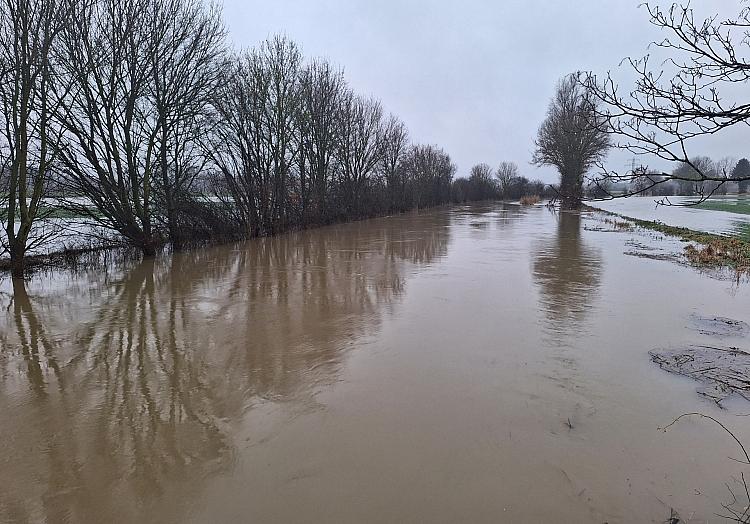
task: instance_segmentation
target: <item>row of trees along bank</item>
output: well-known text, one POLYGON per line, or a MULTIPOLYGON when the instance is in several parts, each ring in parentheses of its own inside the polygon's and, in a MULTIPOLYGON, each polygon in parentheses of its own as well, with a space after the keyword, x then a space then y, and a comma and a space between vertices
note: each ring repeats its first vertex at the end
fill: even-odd
POLYGON ((440 147, 410 143, 406 126, 396 116, 387 114, 378 100, 353 93, 340 69, 325 60, 305 60, 297 44, 282 36, 272 37, 251 50, 229 50, 220 11, 197 0, 0 0, 0 113, 0 212, 5 233, 0 254, 10 255, 13 276, 23 276, 27 251, 48 241, 45 219, 53 212, 46 199, 53 198, 69 211, 85 217, 151 256, 165 241, 177 248, 202 239, 231 238, 272 234, 289 229, 443 204, 450 200, 455 166, 440 147))

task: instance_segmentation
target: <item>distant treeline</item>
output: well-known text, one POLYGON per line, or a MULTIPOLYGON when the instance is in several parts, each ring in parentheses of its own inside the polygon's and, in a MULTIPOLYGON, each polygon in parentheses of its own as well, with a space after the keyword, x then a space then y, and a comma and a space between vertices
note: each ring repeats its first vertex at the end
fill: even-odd
POLYGON ((468 178, 459 178, 454 181, 452 187, 452 202, 461 202, 499 199, 506 200, 518 200, 526 196, 534 196, 551 199, 557 197, 557 187, 547 184, 540 180, 531 180, 519 174, 518 166, 512 162, 501 162, 498 168, 494 170, 487 164, 483 163, 473 166, 468 178))
POLYGON ((44 198, 54 197, 71 212, 85 216, 150 256, 166 241, 177 247, 197 241, 273 234, 290 229, 433 206, 449 202, 498 197, 496 185, 490 192, 473 178, 453 180, 456 169, 448 154, 437 146, 410 143, 406 126, 397 116, 387 114, 378 100, 355 93, 348 85, 341 70, 326 60, 305 60, 298 45, 281 35, 270 38, 253 49, 228 49, 220 11, 197 0, 0 0, 4 14, 0 24, 0 200, 0 210, 6 235, 0 240, 17 276, 22 275, 26 251, 47 241, 43 220, 50 208, 44 198))
POLYGON ((750 162, 745 157, 737 161, 728 157, 717 161, 705 156, 698 156, 690 159, 690 163, 681 163, 669 174, 652 172, 645 168, 635 168, 632 175, 626 175, 631 181, 618 187, 605 179, 589 186, 589 194, 592 198, 606 197, 610 194, 622 193, 646 196, 692 196, 704 198, 714 195, 724 195, 728 193, 746 194, 750 185, 750 162), (712 178, 706 181, 706 177, 712 178))

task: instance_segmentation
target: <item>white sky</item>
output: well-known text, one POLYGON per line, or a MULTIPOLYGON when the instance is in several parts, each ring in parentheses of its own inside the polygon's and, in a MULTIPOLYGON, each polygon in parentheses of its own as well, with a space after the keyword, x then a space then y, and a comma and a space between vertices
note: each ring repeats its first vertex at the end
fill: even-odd
MULTIPOLYGON (((377 97, 407 124, 413 141, 436 144, 444 148, 458 165, 458 176, 466 176, 473 163, 486 162, 495 167, 502 160, 516 161, 525 177, 556 181, 554 169, 529 166, 536 132, 558 79, 574 70, 593 70, 600 73, 616 68, 623 56, 642 56, 659 34, 648 23, 648 13, 637 5, 643 0, 465 0, 461 1, 391 0, 278 0, 264 1, 224 0, 224 14, 232 42, 238 47, 250 47, 272 34, 283 33, 298 43, 307 57, 325 57, 344 68, 349 84, 359 93, 377 97)), ((720 157, 750 155, 750 145, 745 153, 746 131, 713 138, 698 154, 720 157)), ((727 14, 736 14, 740 0, 701 0, 700 9, 722 6, 727 14)), ((610 155, 610 168, 622 169, 632 155, 617 151, 610 155)))

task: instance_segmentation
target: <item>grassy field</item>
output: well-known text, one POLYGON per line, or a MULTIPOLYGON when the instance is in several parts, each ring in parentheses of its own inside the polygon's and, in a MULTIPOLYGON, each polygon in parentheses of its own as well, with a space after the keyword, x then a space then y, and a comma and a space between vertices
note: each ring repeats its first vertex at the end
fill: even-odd
POLYGON ((721 211, 739 214, 750 215, 750 198, 740 198, 736 199, 732 198, 733 199, 714 199, 703 202, 697 205, 696 208, 717 211, 721 211))

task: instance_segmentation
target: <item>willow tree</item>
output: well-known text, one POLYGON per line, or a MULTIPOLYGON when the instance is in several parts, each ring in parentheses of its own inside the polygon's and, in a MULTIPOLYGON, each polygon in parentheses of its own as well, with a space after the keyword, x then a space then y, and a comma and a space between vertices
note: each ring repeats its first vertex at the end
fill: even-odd
POLYGON ((588 89, 579 82, 576 75, 568 75, 558 82, 556 93, 549 106, 546 117, 539 129, 532 162, 537 165, 547 165, 555 167, 560 175, 559 195, 562 209, 578 209, 582 206, 584 177, 589 170, 604 159, 611 145, 610 136, 606 127, 606 120, 601 117, 597 107, 597 100, 588 89))

